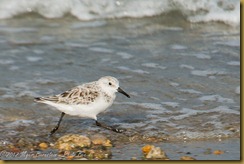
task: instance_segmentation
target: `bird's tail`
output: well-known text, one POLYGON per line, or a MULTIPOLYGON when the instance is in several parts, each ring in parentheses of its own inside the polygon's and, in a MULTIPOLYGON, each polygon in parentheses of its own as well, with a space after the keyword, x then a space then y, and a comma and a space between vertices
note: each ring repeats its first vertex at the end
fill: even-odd
POLYGON ((38 97, 34 98, 34 101, 44 103, 47 101, 52 102, 57 102, 58 101, 58 97, 56 96, 50 96, 48 97, 38 97))
POLYGON ((34 101, 39 102, 43 101, 42 97, 38 97, 34 98, 34 101))

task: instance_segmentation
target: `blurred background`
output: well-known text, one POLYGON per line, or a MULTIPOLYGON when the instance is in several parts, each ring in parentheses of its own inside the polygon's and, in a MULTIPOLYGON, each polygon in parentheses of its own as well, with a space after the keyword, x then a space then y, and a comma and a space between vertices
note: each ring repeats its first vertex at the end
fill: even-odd
MULTIPOLYGON (((0 0, 0 123, 1 128, 0 141, 13 140, 17 137, 33 136, 37 137, 42 134, 47 134, 56 124, 60 113, 49 106, 33 102, 33 97, 57 94, 82 83, 96 80, 105 75, 113 76, 119 79, 121 87, 132 96, 130 100, 119 94, 114 104, 109 111, 97 117, 108 124, 115 124, 127 129, 131 129, 131 133, 136 133, 142 137, 166 138, 172 140, 218 139, 239 137, 240 133, 240 1, 236 0, 197 0, 191 0, 185 1, 179 0, 63 0, 0 0)), ((69 133, 98 133, 111 133, 105 130, 97 128, 92 120, 66 116, 58 135, 69 133)))

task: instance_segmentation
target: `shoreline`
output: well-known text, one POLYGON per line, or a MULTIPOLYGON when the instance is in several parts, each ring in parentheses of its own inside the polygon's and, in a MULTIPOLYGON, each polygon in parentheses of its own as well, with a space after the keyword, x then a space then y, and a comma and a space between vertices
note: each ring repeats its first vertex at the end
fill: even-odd
POLYGON ((26 147, 11 146, 7 149, 0 149, 0 158, 3 160, 88 160, 151 160, 146 158, 143 154, 142 149, 145 145, 149 145, 153 146, 158 147, 165 153, 170 160, 181 160, 181 158, 186 156, 192 158, 196 160, 240 160, 240 138, 228 138, 219 140, 217 139, 195 140, 189 141, 170 141, 148 142, 137 141, 127 142, 111 142, 108 147, 104 146, 92 148, 91 151, 95 151, 99 155, 108 153, 109 156, 98 159, 86 158, 89 156, 77 156, 77 152, 85 152, 88 150, 86 148, 63 151, 59 150, 55 148, 54 143, 48 143, 45 148, 40 148, 40 144, 36 144, 39 146, 33 146, 37 143, 33 143, 32 149, 30 146, 26 147))
MULTIPOLYGON (((182 141, 161 142, 157 143, 149 143, 149 144, 160 147, 161 149, 165 151, 170 160, 179 160, 183 156, 189 156, 194 158, 197 160, 240 160, 240 138, 230 138, 228 139, 224 139, 220 141, 211 139, 209 140, 198 140, 182 142, 182 141), (221 153, 217 154, 219 149, 221 153)), ((124 160, 128 154, 133 154, 138 156, 143 153, 141 153, 141 149, 140 150, 136 149, 132 149, 133 146, 137 147, 141 147, 141 148, 146 145, 147 144, 139 144, 136 146, 135 144, 129 145, 130 144, 127 145, 122 147, 119 151, 120 152, 124 152, 126 153, 122 156, 124 160)), ((115 152, 113 155, 112 160, 122 160, 121 155, 120 157, 119 153, 114 150, 115 152)), ((129 160, 128 158, 125 160, 129 160)), ((137 160, 141 160, 139 159, 137 158, 137 160)))

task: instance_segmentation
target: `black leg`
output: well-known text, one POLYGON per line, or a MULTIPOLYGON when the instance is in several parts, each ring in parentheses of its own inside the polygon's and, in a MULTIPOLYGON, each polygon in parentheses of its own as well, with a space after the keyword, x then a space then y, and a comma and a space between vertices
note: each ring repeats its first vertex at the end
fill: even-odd
POLYGON ((63 112, 62 111, 61 116, 58 122, 58 123, 52 130, 49 135, 50 136, 54 134, 58 129, 63 117, 64 117, 65 113, 63 112))
POLYGON ((126 130, 122 129, 115 128, 111 126, 109 126, 103 123, 101 123, 97 121, 96 120, 96 125, 103 128, 113 131, 119 133, 121 133, 125 131, 126 130))

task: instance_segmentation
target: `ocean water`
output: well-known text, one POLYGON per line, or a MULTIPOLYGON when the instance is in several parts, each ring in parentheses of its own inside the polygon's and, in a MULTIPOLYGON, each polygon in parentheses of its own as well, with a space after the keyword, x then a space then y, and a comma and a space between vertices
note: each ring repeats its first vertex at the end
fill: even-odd
MULTIPOLYGON (((142 137, 166 138, 170 140, 182 140, 186 141, 199 139, 228 138, 239 137, 240 132, 240 2, 223 0, 209 1, 204 0, 184 2, 180 0, 131 1, 121 0, 92 1, 78 0, 58 2, 54 0, 47 1, 1 0, 0 5, 0 114, 1 121, 0 140, 6 140, 6 136, 14 138, 18 136, 37 136, 48 133, 56 124, 60 113, 49 106, 42 104, 38 104, 33 101, 33 97, 57 94, 82 83, 97 80, 102 76, 109 75, 118 78, 121 86, 131 97, 130 99, 118 93, 115 102, 108 111, 99 115, 98 119, 109 124, 114 124, 127 129, 128 135, 136 133, 142 137)), ((92 120, 66 116, 57 134, 75 133, 111 133, 106 130, 97 128, 92 120)))

